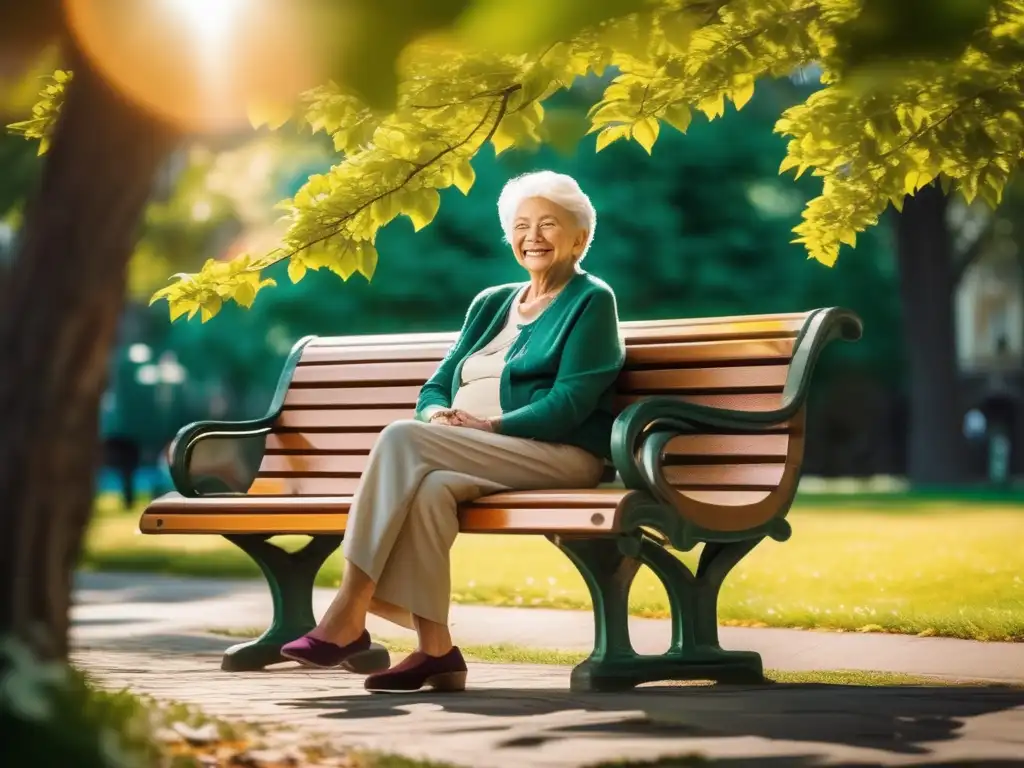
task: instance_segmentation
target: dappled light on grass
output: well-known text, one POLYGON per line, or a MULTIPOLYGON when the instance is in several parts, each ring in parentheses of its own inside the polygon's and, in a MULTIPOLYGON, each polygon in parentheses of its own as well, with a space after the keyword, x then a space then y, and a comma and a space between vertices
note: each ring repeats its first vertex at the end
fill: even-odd
MULTIPOLYGON (((1024 540, 1024 515, 1012 506, 929 503, 898 511, 875 511, 870 508, 802 507, 790 514, 795 535, 786 543, 763 542, 735 570, 722 589, 720 615, 723 624, 857 631, 881 631, 994 640, 1024 640, 1024 572, 1021 568, 1020 542, 1024 540)), ((581 577, 565 557, 539 536, 460 536, 453 553, 453 591, 456 602, 507 606, 589 609, 590 601, 581 577)), ((97 517, 90 530, 86 563, 94 567, 211 576, 258 577, 258 569, 239 550, 215 536, 138 536, 136 514, 97 517)), ((663 588, 647 569, 642 569, 630 595, 631 611, 640 616, 665 617, 668 609, 663 588)), ((322 587, 339 584, 341 557, 334 554, 318 577, 322 587)), ((682 556, 694 568, 699 551, 682 556)), ((282 537, 290 547, 301 542, 303 537, 282 537)))

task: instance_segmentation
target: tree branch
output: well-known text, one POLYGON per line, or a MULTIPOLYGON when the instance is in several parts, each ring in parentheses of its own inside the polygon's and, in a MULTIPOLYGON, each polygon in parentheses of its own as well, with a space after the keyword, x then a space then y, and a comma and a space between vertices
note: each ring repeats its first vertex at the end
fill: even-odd
MULTIPOLYGON (((245 271, 260 271, 286 260, 311 247, 338 235, 342 231, 344 224, 376 202, 404 187, 410 180, 445 156, 468 144, 487 121, 493 110, 489 106, 484 115, 474 128, 462 141, 446 147, 424 162, 413 164, 412 169, 398 185, 381 193, 361 204, 337 220, 336 224, 330 232, 265 262, 261 262, 245 271)), ((506 113, 508 102, 512 94, 518 91, 523 87, 517 83, 504 89, 501 93, 501 99, 498 103, 497 115, 487 134, 481 142, 481 146, 492 138, 506 113)))

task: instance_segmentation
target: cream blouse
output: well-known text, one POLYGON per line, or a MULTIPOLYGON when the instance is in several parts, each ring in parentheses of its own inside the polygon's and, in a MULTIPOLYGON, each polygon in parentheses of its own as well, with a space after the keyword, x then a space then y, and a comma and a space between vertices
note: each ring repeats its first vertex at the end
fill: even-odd
POLYGON ((462 367, 460 386, 450 406, 481 419, 499 418, 502 414, 500 399, 500 381, 509 347, 513 344, 520 334, 520 326, 535 321, 536 317, 525 320, 519 311, 525 287, 512 302, 505 324, 494 339, 466 359, 462 367))

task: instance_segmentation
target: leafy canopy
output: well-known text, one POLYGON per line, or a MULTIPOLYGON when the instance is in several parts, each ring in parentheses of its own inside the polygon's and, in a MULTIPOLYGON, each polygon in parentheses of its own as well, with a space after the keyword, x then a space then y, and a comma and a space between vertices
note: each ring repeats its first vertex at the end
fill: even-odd
MULTIPOLYGON (((822 177, 822 194, 809 202, 795 233, 812 259, 834 265, 842 243, 854 246, 858 233, 873 225, 891 202, 898 210, 905 196, 930 183, 996 205, 1024 149, 1024 0, 656 0, 644 3, 619 2, 623 12, 589 19, 562 14, 558 41, 515 49, 467 44, 467 36, 442 33, 401 36, 395 71, 395 100, 365 100, 352 85, 327 84, 308 93, 292 119, 331 136, 340 159, 329 172, 312 176, 293 198, 282 203, 289 226, 280 249, 270 254, 207 263, 197 274, 182 275, 152 298, 168 300, 172 318, 199 313, 206 321, 229 299, 248 306, 267 283, 260 275, 270 265, 287 260, 290 279, 298 282, 309 269, 328 269, 345 279, 358 272, 370 279, 377 261, 376 234, 397 216, 408 216, 417 230, 429 224, 440 206, 439 190, 454 186, 467 194, 475 179, 471 159, 489 142, 497 153, 559 140, 557 123, 546 118, 545 101, 580 77, 613 68, 614 76, 586 116, 598 152, 616 140, 634 141, 651 154, 664 125, 685 133, 695 112, 714 119, 747 103, 759 78, 785 76, 803 67, 818 67, 825 87, 783 114, 775 129, 790 139, 781 169, 822 177)), ((458 16, 459 4, 446 3, 431 29, 448 20, 473 28, 473 14, 458 16)), ((477 5, 493 14, 502 3, 481 1, 477 5)))

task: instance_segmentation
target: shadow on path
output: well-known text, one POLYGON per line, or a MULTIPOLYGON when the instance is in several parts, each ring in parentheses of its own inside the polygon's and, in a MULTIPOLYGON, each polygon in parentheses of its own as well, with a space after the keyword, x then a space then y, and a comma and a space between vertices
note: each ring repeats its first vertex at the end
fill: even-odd
MULTIPOLYGON (((621 694, 576 694, 566 691, 543 689, 488 688, 459 694, 342 695, 282 701, 281 706, 323 710, 322 718, 353 720, 408 718, 411 710, 428 705, 445 713, 477 716, 470 719, 433 719, 410 725, 412 729, 435 728, 448 734, 492 732, 498 748, 534 748, 566 739, 636 738, 645 740, 756 737, 773 741, 824 743, 882 751, 894 755, 928 755, 941 743, 962 739, 972 720, 995 715, 1006 718, 997 735, 1001 740, 1020 743, 1021 761, 977 762, 973 765, 1024 766, 1024 689, 998 686, 913 686, 867 687, 832 685, 771 684, 762 686, 648 687, 621 694), (555 717, 548 726, 548 716, 575 712, 617 714, 612 721, 572 723, 573 717, 555 717), (534 718, 529 734, 514 726, 522 718, 534 718)), ((793 756, 779 766, 820 766, 817 757, 793 756)), ((715 760, 713 766, 748 764, 715 760)), ((640 763, 636 765, 669 766, 673 763, 640 763)), ((763 757, 756 765, 773 765, 763 757)))

